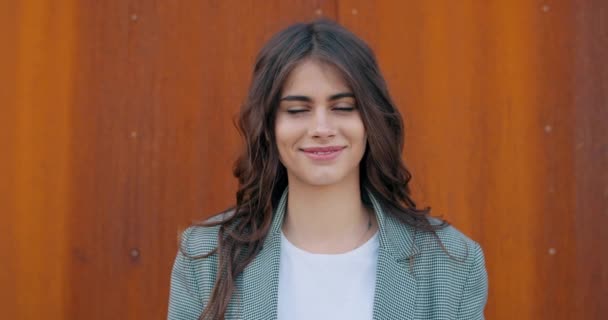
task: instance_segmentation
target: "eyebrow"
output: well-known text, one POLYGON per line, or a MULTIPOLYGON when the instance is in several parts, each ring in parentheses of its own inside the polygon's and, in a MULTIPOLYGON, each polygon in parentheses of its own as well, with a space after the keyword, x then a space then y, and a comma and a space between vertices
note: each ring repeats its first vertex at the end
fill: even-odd
MULTIPOLYGON (((311 98, 307 96, 295 95, 291 95, 283 97, 279 100, 282 101, 295 101, 312 102, 311 98)), ((340 93, 332 95, 329 97, 328 101, 337 100, 343 98, 349 97, 351 98, 355 98, 354 94, 349 92, 343 92, 345 93, 340 93)))

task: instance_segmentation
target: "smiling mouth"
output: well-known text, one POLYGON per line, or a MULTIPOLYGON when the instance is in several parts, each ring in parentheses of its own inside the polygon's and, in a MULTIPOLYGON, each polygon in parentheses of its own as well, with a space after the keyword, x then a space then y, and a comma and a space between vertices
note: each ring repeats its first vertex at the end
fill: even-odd
POLYGON ((346 148, 342 146, 332 146, 330 147, 325 147, 303 148, 301 149, 307 156, 313 160, 321 160, 325 161, 334 159, 346 148))
POLYGON ((336 152, 341 150, 345 148, 346 147, 340 146, 331 146, 327 147, 318 147, 304 148, 300 149, 305 152, 312 153, 327 153, 336 152))

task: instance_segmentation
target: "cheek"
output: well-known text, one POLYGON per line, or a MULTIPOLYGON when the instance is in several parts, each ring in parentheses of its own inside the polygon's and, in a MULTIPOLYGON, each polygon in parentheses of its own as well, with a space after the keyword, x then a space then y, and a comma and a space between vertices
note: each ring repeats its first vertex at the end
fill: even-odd
POLYGON ((288 140, 289 140, 289 126, 287 125, 283 122, 277 122, 277 123, 275 127, 275 134, 276 140, 278 145, 281 146, 288 140))
POLYGON ((367 137, 367 133, 365 129, 364 125, 360 118, 351 123, 349 131, 350 133, 350 137, 354 143, 360 144, 364 148, 366 144, 367 137))
POLYGON ((359 130, 359 135, 361 140, 364 145, 366 144, 367 137, 367 133, 363 124, 361 124, 359 130))
POLYGON ((294 124, 281 118, 277 118, 275 125, 275 136, 276 144, 281 158, 282 160, 294 145, 297 139, 297 133, 294 124))

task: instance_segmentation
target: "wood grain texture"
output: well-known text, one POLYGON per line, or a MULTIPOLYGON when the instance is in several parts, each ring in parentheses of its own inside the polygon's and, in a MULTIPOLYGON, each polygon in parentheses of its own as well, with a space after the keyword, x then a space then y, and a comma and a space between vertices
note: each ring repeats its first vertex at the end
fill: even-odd
POLYGON ((3 103, 0 124, 9 138, 3 146, 1 168, 3 199, 0 210, 8 219, 7 231, 1 234, 3 257, 8 250, 10 256, 2 260, 2 278, 9 280, 2 283, 2 297, 9 296, 1 302, 3 314, 14 319, 30 319, 43 318, 50 314, 56 319, 64 318, 66 305, 65 294, 67 287, 67 236, 66 221, 70 211, 70 111, 73 80, 72 62, 74 45, 73 5, 68 0, 60 10, 56 10, 49 4, 26 1, 3 5, 11 17, 3 21, 2 29, 14 32, 6 46, 7 54, 2 59, 9 67, 3 70, 1 87, 10 91, 3 103))
POLYGON ((608 317, 608 256, 606 248, 608 241, 608 234, 604 228, 608 223, 608 65, 605 61, 608 61, 608 5, 603 1, 596 1, 577 2, 573 7, 575 18, 573 49, 574 53, 573 60, 572 84, 574 116, 570 121, 574 129, 574 144, 569 147, 575 153, 574 174, 574 181, 576 196, 575 218, 576 264, 576 281, 573 286, 575 291, 574 301, 578 319, 602 319, 608 317))
POLYGON ((16 145, 17 129, 15 125, 16 114, 17 90, 16 78, 18 73, 16 63, 18 55, 17 45, 19 37, 17 32, 18 20, 17 13, 19 9, 16 5, 5 2, 0 2, 0 30, 7 30, 0 39, 7 48, 0 51, 0 70, 4 70, 0 78, 0 100, 4 107, 0 106, 0 146, 0 150, 3 150, 0 157, 0 209, 2 220, 0 224, 0 261, 4 262, 0 268, 0 306, 4 309, 4 313, 8 318, 17 319, 19 309, 16 296, 17 286, 15 275, 18 271, 16 261, 17 253, 16 242, 18 241, 15 227, 16 213, 15 188, 17 176, 14 152, 16 145))
POLYGON ((608 278, 608 238, 602 227, 608 223, 608 6, 603 0, 406 1, 320 0, 263 1, 61 1, 50 3, 31 1, 0 2, 0 26, 3 48, 0 52, 0 209, 3 219, 0 229, 0 306, 6 319, 165 319, 170 274, 178 233, 192 221, 206 217, 232 204, 236 183, 230 172, 241 143, 232 121, 245 97, 256 52, 271 35, 289 24, 322 16, 336 19, 366 40, 375 51, 393 97, 406 118, 406 148, 403 155, 414 176, 413 187, 418 206, 431 205, 434 214, 442 216, 483 245, 490 278, 490 298, 485 316, 489 319, 598 319, 607 318, 608 278))

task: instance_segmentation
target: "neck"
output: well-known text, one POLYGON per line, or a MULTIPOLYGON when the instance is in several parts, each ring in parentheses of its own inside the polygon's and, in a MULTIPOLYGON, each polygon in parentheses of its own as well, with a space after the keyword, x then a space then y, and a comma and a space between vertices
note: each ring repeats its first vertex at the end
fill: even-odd
POLYGON ((348 181, 326 186, 314 186, 298 182, 291 179, 289 185, 288 202, 286 215, 284 219, 283 230, 286 237, 295 245, 307 251, 319 253, 337 253, 349 251, 359 246, 374 234, 376 224, 372 214, 361 202, 359 181, 357 176, 353 181, 348 181), (373 225, 369 227, 370 220, 373 225))

